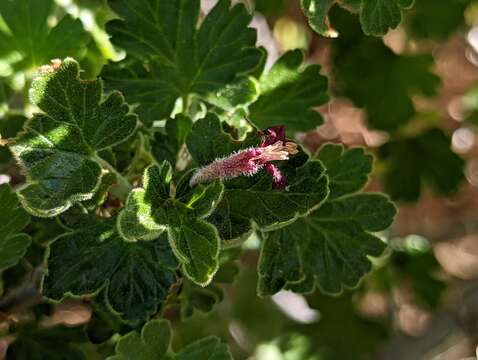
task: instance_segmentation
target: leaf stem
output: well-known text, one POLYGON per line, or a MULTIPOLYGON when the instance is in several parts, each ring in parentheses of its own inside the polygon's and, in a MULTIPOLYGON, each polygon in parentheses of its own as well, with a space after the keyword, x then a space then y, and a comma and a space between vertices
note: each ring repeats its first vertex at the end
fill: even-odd
POLYGON ((118 198, 123 201, 125 201, 128 195, 132 191, 133 187, 126 178, 113 167, 113 166, 96 154, 95 153, 94 158, 102 167, 115 174, 117 178, 117 184, 113 185, 111 189, 111 193, 118 198))

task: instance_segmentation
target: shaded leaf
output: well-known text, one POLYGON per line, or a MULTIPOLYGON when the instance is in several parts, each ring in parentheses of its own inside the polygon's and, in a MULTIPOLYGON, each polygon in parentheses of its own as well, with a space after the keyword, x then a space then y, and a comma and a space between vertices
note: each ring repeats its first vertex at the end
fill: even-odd
POLYGON ((115 92, 106 97, 103 96, 101 80, 87 81, 79 79, 79 65, 72 59, 65 59, 60 65, 54 64, 34 80, 30 94, 32 102, 45 112, 36 115, 26 123, 24 129, 9 146, 27 176, 27 186, 19 191, 19 196, 25 208, 35 216, 54 216, 64 211, 76 203, 91 199, 98 190, 103 172, 97 152, 122 142, 132 135, 136 127, 137 119, 119 93, 115 92))
POLYGON ((410 8, 413 4, 414 0, 362 0, 362 3, 360 11, 360 20, 364 34, 378 36, 385 35, 390 29, 394 29, 401 23, 403 10, 410 8))
POLYGON ((11 190, 9 185, 5 184, 0 184, 0 203, 2 207, 0 214, 0 272, 15 265, 25 254, 31 242, 30 236, 20 232, 29 223, 30 219, 27 213, 19 206, 16 194, 11 190))
POLYGON ((107 24, 107 30, 112 36, 112 43, 127 50, 129 57, 117 64, 111 64, 105 67, 102 74, 110 88, 120 89, 125 95, 128 101, 139 104, 137 111, 142 121, 148 124, 155 120, 169 118, 176 100, 192 94, 205 98, 225 90, 226 85, 232 83, 237 76, 253 72, 260 65, 263 54, 259 49, 255 48, 256 34, 252 28, 247 28, 252 18, 242 4, 230 8, 230 0, 220 0, 197 29, 200 0, 167 1, 163 0, 144 0, 132 2, 125 0, 110 0, 109 5, 123 19, 113 21, 107 24))
POLYGON ((77 219, 76 228, 56 239, 49 247, 49 253, 47 259, 47 270, 42 283, 42 292, 44 296, 53 300, 60 300, 69 295, 78 296, 94 294, 104 288, 106 292, 106 300, 112 310, 117 313, 125 320, 133 324, 137 324, 148 319, 150 315, 155 313, 168 294, 170 286, 176 282, 175 270, 177 263, 172 253, 165 235, 148 242, 125 242, 116 232, 114 219, 107 220, 87 219, 77 219))
POLYGON ((328 83, 326 78, 320 74, 320 65, 303 66, 304 54, 298 49, 284 54, 267 73, 263 74, 260 79, 260 97, 249 108, 251 121, 261 129, 280 124, 285 125, 289 131, 306 131, 323 124, 322 116, 313 109, 327 102, 328 98, 327 89, 328 83))
POLYGON ((330 187, 334 192, 321 207, 308 216, 299 219, 290 225, 264 235, 259 266, 259 278, 258 290, 260 295, 271 295, 285 288, 298 292, 312 292, 317 286, 325 293, 340 293, 344 287, 350 288, 356 286, 361 277, 372 268, 368 256, 379 256, 386 245, 371 233, 386 229, 392 223, 396 210, 393 204, 383 194, 355 194, 365 183, 362 179, 371 171, 370 158, 360 150, 353 149, 345 151, 334 146, 325 146, 318 154, 318 158, 328 158, 326 162, 331 170, 330 187), (358 163, 368 164, 355 173, 356 183, 341 182, 342 174, 346 174, 349 168, 340 164, 346 162, 349 156, 356 157, 358 163), (332 150, 340 156, 328 157, 332 150))

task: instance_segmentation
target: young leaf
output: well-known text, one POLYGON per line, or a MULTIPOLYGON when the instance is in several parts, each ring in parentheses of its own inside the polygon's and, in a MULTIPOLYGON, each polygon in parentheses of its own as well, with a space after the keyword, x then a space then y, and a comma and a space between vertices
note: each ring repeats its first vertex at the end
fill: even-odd
POLYGON ((102 74, 110 88, 120 89, 125 95, 128 101, 139 104, 137 110, 141 120, 148 124, 155 120, 169 118, 177 98, 186 98, 190 93, 206 99, 209 95, 223 90, 240 75, 251 73, 261 64, 263 53, 255 47, 256 33, 252 28, 247 28, 252 18, 242 4, 230 8, 230 0, 220 0, 197 28, 200 0, 180 0, 176 1, 156 0, 153 5, 147 0, 133 2, 126 0, 109 0, 109 5, 123 19, 113 21, 107 24, 107 30, 112 36, 112 43, 127 50, 129 57, 117 64, 111 64, 105 67, 102 74))
POLYGON ((394 29, 401 23, 403 10, 411 8, 413 4, 414 0, 362 0, 360 12, 360 20, 364 34, 378 36, 385 35, 390 29, 394 29))
POLYGON ((19 206, 17 197, 7 184, 0 184, 0 203, 2 206, 2 210, 0 213, 0 272, 15 265, 25 254, 31 242, 31 238, 26 234, 20 232, 30 221, 28 214, 19 206))
POLYGON ((336 31, 331 27, 330 21, 328 17, 328 13, 333 5, 336 4, 337 0, 301 0, 300 4, 303 12, 307 16, 309 24, 312 28, 315 31, 321 35, 328 37, 336 37, 337 35, 336 31))
POLYGON ((90 38, 89 34, 85 31, 79 19, 74 19, 69 15, 65 15, 53 28, 48 26, 48 17, 54 14, 54 0, 10 0, 0 2, 0 14, 7 28, 0 28, 0 53, 9 55, 4 61, 0 60, 0 65, 12 66, 18 70, 27 70, 44 64, 55 58, 64 58, 68 56, 80 58, 90 38))
POLYGON ((260 97, 249 107, 250 113, 250 120, 261 129, 280 124, 285 125, 289 131, 306 131, 323 124, 322 116, 312 108, 325 104, 328 100, 327 89, 328 83, 326 78, 320 74, 320 65, 312 65, 303 68, 304 54, 300 50, 294 50, 286 53, 276 62, 269 72, 262 75, 260 81, 260 97))
MULTIPOLYGON (((297 155, 284 164, 284 171, 288 176, 289 185, 287 189, 272 189, 272 178, 263 171, 251 177, 244 176, 226 181, 224 194, 218 206, 207 220, 216 226, 223 240, 230 240, 237 239, 251 231, 254 223, 258 228, 266 231, 283 226, 306 214, 324 201, 328 193, 327 178, 323 167, 319 161, 311 161, 306 163, 301 155, 297 155)), ((187 140, 188 149, 198 165, 206 165, 216 159, 246 147, 259 139, 250 134, 243 142, 235 140, 222 130, 219 118, 209 113, 207 117, 196 122, 187 140)))
POLYGON ((464 160, 451 150, 451 139, 441 130, 437 128, 433 128, 413 138, 407 138, 393 141, 386 144, 380 149, 381 157, 385 159, 387 166, 385 174, 385 190, 394 200, 415 201, 419 198, 423 185, 426 184, 431 187, 433 191, 439 195, 453 195, 457 190, 459 185, 464 179, 464 160))
POLYGON ((187 346, 175 354, 171 348, 172 330, 168 320, 151 320, 142 327, 141 334, 135 331, 128 333, 119 340, 116 346, 116 355, 107 358, 107 360, 125 360, 129 359, 144 360, 161 360, 165 359, 188 360, 232 360, 232 357, 227 346, 221 343, 219 338, 212 336, 199 340, 187 346))
POLYGON ((188 173, 175 185, 171 183, 172 173, 171 167, 166 161, 160 166, 153 165, 146 169, 143 178, 143 188, 134 189, 128 197, 125 207, 120 214, 118 220, 118 228, 123 238, 128 241, 147 240, 167 230, 169 241, 176 256, 182 265, 183 272, 196 283, 203 286, 208 285, 218 268, 218 259, 220 247, 220 242, 216 228, 204 220, 216 206, 222 196, 223 186, 218 182, 190 187, 189 180, 192 174, 188 173), (175 192, 171 192, 170 188, 175 188, 175 192))
POLYGON ((377 130, 394 131, 405 125, 416 113, 412 99, 414 95, 434 96, 440 83, 440 78, 431 71, 434 64, 433 57, 426 54, 398 55, 382 43, 381 39, 367 37, 359 32, 357 21, 345 12, 336 12, 341 37, 334 42, 334 72, 337 82, 337 93, 349 97, 357 106, 365 108, 369 125, 377 130))
POLYGON ((223 290, 219 287, 213 284, 211 284, 206 287, 201 287, 196 285, 191 282, 185 281, 180 295, 181 303, 181 316, 183 320, 187 319, 193 315, 196 310, 203 314, 211 312, 214 306, 215 305, 223 300, 224 296, 223 290))
POLYGON ((122 142, 134 133, 138 118, 133 114, 121 95, 117 92, 111 93, 108 97, 103 97, 101 80, 87 81, 79 79, 79 67, 77 62, 72 59, 66 59, 60 64, 54 63, 34 80, 30 93, 31 99, 44 113, 36 115, 26 123, 24 129, 9 146, 27 177, 27 186, 18 192, 20 199, 26 210, 37 216, 55 216, 75 204, 92 198, 100 186, 103 173, 101 164, 105 163, 97 156, 97 152, 122 142))
POLYGON ((363 275, 372 268, 367 256, 379 256, 386 245, 371 233, 386 229, 392 223, 396 210, 393 204, 383 194, 359 194, 355 192, 366 183, 362 180, 371 172, 370 163, 371 159, 361 151, 339 149, 334 145, 325 145, 317 156, 326 160, 331 170, 330 185, 332 196, 319 208, 312 213, 281 229, 265 234, 259 266, 259 281, 258 290, 260 295, 271 295, 285 288, 298 292, 312 292, 317 285, 323 292, 335 294, 341 292, 344 287, 354 287, 363 275), (361 171, 354 171, 355 183, 341 181, 350 169, 345 165, 350 157, 355 158, 357 163, 368 164, 360 167, 361 171), (330 152, 334 152, 340 156, 330 157, 330 152))
POLYGON ((175 270, 177 263, 168 243, 165 235, 147 242, 125 242, 115 230, 115 219, 106 220, 92 219, 79 219, 75 217, 76 224, 74 229, 56 239, 49 247, 46 266, 47 270, 42 282, 42 292, 45 297, 58 301, 68 295, 75 296, 92 295, 104 288, 106 292, 106 301, 114 312, 119 314, 123 319, 134 325, 146 320, 155 313, 168 294, 170 286, 177 281, 175 270))

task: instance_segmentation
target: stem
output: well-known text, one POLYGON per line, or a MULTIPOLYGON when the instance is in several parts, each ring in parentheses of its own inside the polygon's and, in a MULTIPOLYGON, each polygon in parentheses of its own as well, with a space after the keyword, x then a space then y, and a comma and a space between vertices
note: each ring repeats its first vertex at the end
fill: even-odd
POLYGON ((117 171, 113 166, 103 159, 96 154, 95 154, 94 158, 102 167, 115 174, 117 178, 118 183, 112 186, 111 193, 118 198, 123 201, 125 201, 128 195, 132 191, 133 187, 124 176, 117 171))
POLYGON ((183 106, 182 113, 186 115, 188 115, 188 110, 190 103, 189 105, 190 96, 188 95, 184 95, 182 98, 183 106))

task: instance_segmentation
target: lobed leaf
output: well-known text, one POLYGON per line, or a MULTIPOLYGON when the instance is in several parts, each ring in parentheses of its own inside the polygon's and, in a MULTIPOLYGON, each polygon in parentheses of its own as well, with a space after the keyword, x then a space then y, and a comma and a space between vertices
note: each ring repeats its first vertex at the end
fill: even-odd
POLYGON ((21 232, 30 221, 28 214, 19 206, 17 197, 8 184, 0 184, 0 203, 2 206, 2 210, 0 213, 0 272, 13 266, 24 256, 28 247, 30 246, 31 240, 30 236, 21 232))
POLYGON ((126 140, 135 130, 138 118, 133 114, 121 95, 117 91, 104 98, 101 80, 87 81, 79 79, 79 64, 72 59, 66 59, 59 65, 54 63, 34 80, 30 93, 31 99, 44 113, 34 115, 25 125, 23 130, 9 146, 13 154, 21 166, 27 178, 27 185, 18 192, 24 208, 36 216, 54 216, 66 210, 76 203, 91 199, 99 189, 104 172, 97 152, 109 148, 126 140))
POLYGON ((102 73, 109 88, 121 89, 128 101, 138 104, 137 111, 142 121, 150 125, 155 120, 169 118, 177 99, 193 94, 205 99, 210 99, 218 92, 227 91, 227 86, 235 81, 238 76, 246 75, 256 70, 261 64, 263 53, 255 47, 256 31, 248 27, 252 17, 241 3, 230 8, 230 0, 220 0, 197 28, 200 0, 190 0, 169 1, 161 0, 142 0, 133 2, 125 0, 110 0, 109 5, 122 19, 107 23, 107 30, 112 36, 112 43, 126 50, 129 56, 119 63, 106 66, 102 73))
POLYGON ((311 293, 317 286, 325 293, 339 294, 344 287, 350 288, 356 286, 361 277, 372 268, 368 256, 380 256, 386 245, 371 233, 386 229, 392 223, 396 210, 393 204, 383 194, 357 194, 371 170, 371 158, 360 149, 345 150, 336 146, 327 145, 319 152, 318 157, 326 160, 327 171, 331 171, 330 181, 331 195, 323 205, 308 216, 300 218, 295 222, 278 230, 264 234, 264 238, 259 265, 259 278, 258 291, 260 295, 271 295, 285 288, 298 292, 311 293), (341 181, 350 169, 345 164, 353 157, 357 163, 366 165, 360 166, 349 177, 354 177, 356 181, 346 182, 341 181))

